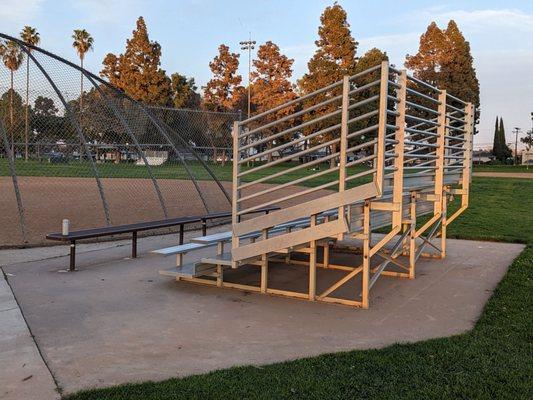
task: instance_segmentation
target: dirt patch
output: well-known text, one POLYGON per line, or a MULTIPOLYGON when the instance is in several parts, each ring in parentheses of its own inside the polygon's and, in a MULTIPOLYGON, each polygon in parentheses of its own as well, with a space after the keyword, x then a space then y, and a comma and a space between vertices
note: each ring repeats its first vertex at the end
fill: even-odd
POLYGON ((526 173, 506 172, 474 172, 473 175, 475 177, 484 177, 505 178, 510 178, 529 179, 533 179, 533 173, 526 173))
MULTIPOLYGON (((51 244, 44 239, 47 233, 61 231, 61 219, 70 219, 72 230, 106 226, 106 220, 103 206, 96 180, 91 178, 45 177, 19 177, 18 181, 23 205, 26 225, 26 245, 51 244)), ((165 215, 152 181, 148 179, 106 178, 101 179, 102 187, 108 206, 111 224, 115 225, 145 221, 164 219, 165 215)), ((229 211, 231 206, 216 183, 212 181, 198 181, 198 188, 204 197, 203 201, 192 181, 182 180, 161 179, 157 183, 167 211, 168 218, 206 214, 205 202, 209 212, 229 211)), ((0 177, 0 247, 9 247, 24 245, 15 193, 11 177, 0 177)), ((300 191, 301 187, 291 186, 278 191, 268 193, 256 199, 245 202, 244 207, 264 202, 300 191)), ((282 205, 289 205, 304 200, 318 197, 330 192, 322 190, 311 194, 287 201, 282 205)), ((274 187, 272 185, 260 184, 243 190, 244 195, 274 187)), ((231 182, 223 182, 224 187, 231 194, 231 182)))

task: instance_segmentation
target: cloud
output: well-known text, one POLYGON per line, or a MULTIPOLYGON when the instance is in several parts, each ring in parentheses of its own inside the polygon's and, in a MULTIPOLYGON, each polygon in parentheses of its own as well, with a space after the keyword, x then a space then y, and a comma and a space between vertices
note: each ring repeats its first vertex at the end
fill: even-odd
POLYGON ((486 9, 469 11, 463 10, 452 10, 444 11, 441 7, 440 12, 432 8, 423 10, 414 17, 418 20, 422 18, 425 21, 433 20, 439 24, 445 24, 451 19, 455 20, 459 26, 472 32, 478 32, 491 31, 495 29, 511 29, 517 32, 533 32, 533 15, 516 9, 486 9))
POLYGON ((0 18, 2 21, 2 31, 19 28, 21 24, 27 23, 33 19, 38 14, 41 9, 42 4, 45 0, 17 0, 13 1, 7 0, 9 1, 0 1, 0 18))

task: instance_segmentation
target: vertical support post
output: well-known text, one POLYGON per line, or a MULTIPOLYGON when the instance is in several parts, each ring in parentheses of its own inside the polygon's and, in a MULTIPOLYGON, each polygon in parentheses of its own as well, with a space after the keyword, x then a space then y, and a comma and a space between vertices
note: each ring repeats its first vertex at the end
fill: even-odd
POLYGON ((440 250, 441 248, 440 254, 441 258, 445 258, 446 252, 446 247, 447 225, 447 205, 448 191, 448 187, 444 187, 442 195, 442 203, 441 232, 441 239, 440 250))
MULTIPOLYGON (((349 91, 350 87, 349 76, 343 76, 342 97, 341 125, 340 138, 339 161, 339 181, 338 192, 344 192, 346 187, 346 179, 347 143, 349 112, 348 108, 349 106, 349 91)), ((343 218, 345 214, 345 206, 340 206, 338 210, 338 219, 343 218)), ((342 241, 343 235, 342 233, 338 235, 338 239, 342 241)))
POLYGON ((366 200, 364 205, 363 236, 363 258, 362 281, 362 289, 361 293, 362 299, 362 308, 368 309, 369 305, 369 290, 370 268, 370 201, 366 200))
POLYGON ((466 114, 465 117, 465 132, 463 145, 464 147, 463 173, 461 185, 463 190, 463 193, 461 197, 461 205, 464 207, 468 207, 469 201, 469 193, 471 178, 472 159, 472 155, 474 124, 474 107, 472 103, 468 103, 465 107, 466 114))
POLYGON ((206 236, 207 234, 207 225, 206 218, 202 218, 202 222, 201 220, 202 226, 202 236, 206 236))
POLYGON ((76 255, 76 245, 75 240, 72 240, 70 244, 70 264, 69 271, 75 271, 76 267, 75 263, 76 255))
MULTIPOLYGON (((221 264, 217 264, 216 269, 217 274, 216 279, 217 287, 222 287, 223 285, 223 267, 221 264)), ((217 254, 218 256, 222 256, 224 249, 224 242, 218 242, 217 247, 217 254)))
MULTIPOLYGON (((316 268, 317 254, 316 241, 312 240, 310 243, 309 268, 309 300, 314 301, 316 297, 316 268)), ((310 225, 312 227, 316 226, 316 214, 311 216, 310 225)))
POLYGON ((179 227, 179 244, 182 245, 184 241, 184 224, 180 224, 179 227))
MULTIPOLYGON (((268 284, 268 255, 266 254, 262 254, 261 257, 261 272, 260 289, 261 293, 265 293, 267 292, 268 284)), ((262 240, 264 240, 268 239, 268 229, 263 229, 262 234, 262 240)))
POLYGON ((133 258, 137 258, 137 231, 133 231, 132 234, 132 253, 131 257, 133 258))
POLYGON ((392 216, 392 228, 401 226, 403 209, 402 205, 403 199, 403 186, 404 164, 404 146, 406 106, 406 101, 407 75, 406 70, 402 70, 398 79, 398 83, 401 87, 397 91, 397 96, 399 100, 397 104, 397 111, 398 113, 395 124, 398 128, 395 134, 395 139, 397 143, 395 146, 395 152, 397 157, 395 159, 395 170, 393 176, 394 181, 393 192, 393 203, 398 207, 397 211, 393 211, 392 216))
POLYGON ((436 143, 438 147, 436 149, 436 159, 435 182, 434 191, 435 195, 434 206, 434 215, 440 215, 442 211, 442 200, 444 180, 444 162, 445 146, 446 124, 446 103, 447 97, 446 90, 441 90, 438 98, 439 102, 438 111, 439 113, 437 121, 438 122, 437 133, 438 135, 436 143))
POLYGON ((410 192, 410 226, 409 249, 409 278, 414 280, 415 276, 416 250, 416 192, 410 192))
MULTIPOLYGON (((232 180, 232 248, 239 248, 239 237, 234 234, 235 230, 234 229, 239 221, 238 217, 240 192, 239 188, 240 184, 240 180, 238 176, 240 171, 240 151, 239 146, 240 142, 239 138, 240 130, 239 122, 235 121, 233 125, 232 135, 233 137, 233 157, 232 180)), ((237 264, 232 260, 232 268, 236 268, 237 264)))
POLYGON ((389 65, 388 61, 383 61, 381 65, 380 93, 379 106, 378 141, 377 140, 376 171, 374 175, 374 181, 378 190, 378 196, 381 196, 383 192, 383 182, 385 162, 385 140, 387 125, 388 90, 389 69, 389 65))

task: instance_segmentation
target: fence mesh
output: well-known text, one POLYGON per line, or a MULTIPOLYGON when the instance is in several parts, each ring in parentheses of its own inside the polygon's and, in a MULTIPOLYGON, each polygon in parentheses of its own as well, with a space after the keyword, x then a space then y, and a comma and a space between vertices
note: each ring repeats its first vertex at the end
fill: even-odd
POLYGON ((44 50, 29 47, 14 38, 0 34, 4 48, 0 70, 0 238, 0 247, 44 244, 46 233, 59 231, 62 219, 70 219, 72 230, 145 221, 230 210, 229 192, 231 185, 231 128, 239 114, 201 111, 148 106, 132 100, 97 77, 44 50))

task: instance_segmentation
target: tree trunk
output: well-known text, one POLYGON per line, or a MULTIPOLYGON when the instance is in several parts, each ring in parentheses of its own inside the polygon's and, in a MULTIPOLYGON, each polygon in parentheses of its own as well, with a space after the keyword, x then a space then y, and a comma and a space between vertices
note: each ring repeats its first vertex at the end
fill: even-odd
POLYGON ((29 56, 25 59, 27 60, 26 71, 26 99, 25 122, 25 161, 28 161, 29 157, 29 148, 28 150, 29 145, 28 141, 29 133, 29 56))
MULTIPOLYGON (((330 168, 334 168, 336 165, 337 159, 338 158, 334 157, 330 159, 330 168)), ((337 146, 335 142, 334 144, 331 145, 331 154, 337 153, 336 152, 337 146)))
POLYGON ((14 145, 14 112, 13 108, 14 104, 13 105, 14 99, 13 100, 14 84, 14 74, 13 70, 10 70, 10 124, 10 128, 11 146, 11 150, 13 161, 15 160, 14 145))
MULTIPOLYGON (((80 70, 81 75, 80 84, 80 99, 79 103, 80 109, 79 120, 80 130, 83 131, 82 117, 83 113, 83 72, 84 60, 83 56, 80 56, 81 72, 80 70)), ((82 162, 83 146, 81 139, 80 140, 80 141, 79 161, 82 162)))
POLYGON ((225 147, 222 151, 222 164, 223 168, 225 166, 226 158, 226 150, 225 147))

